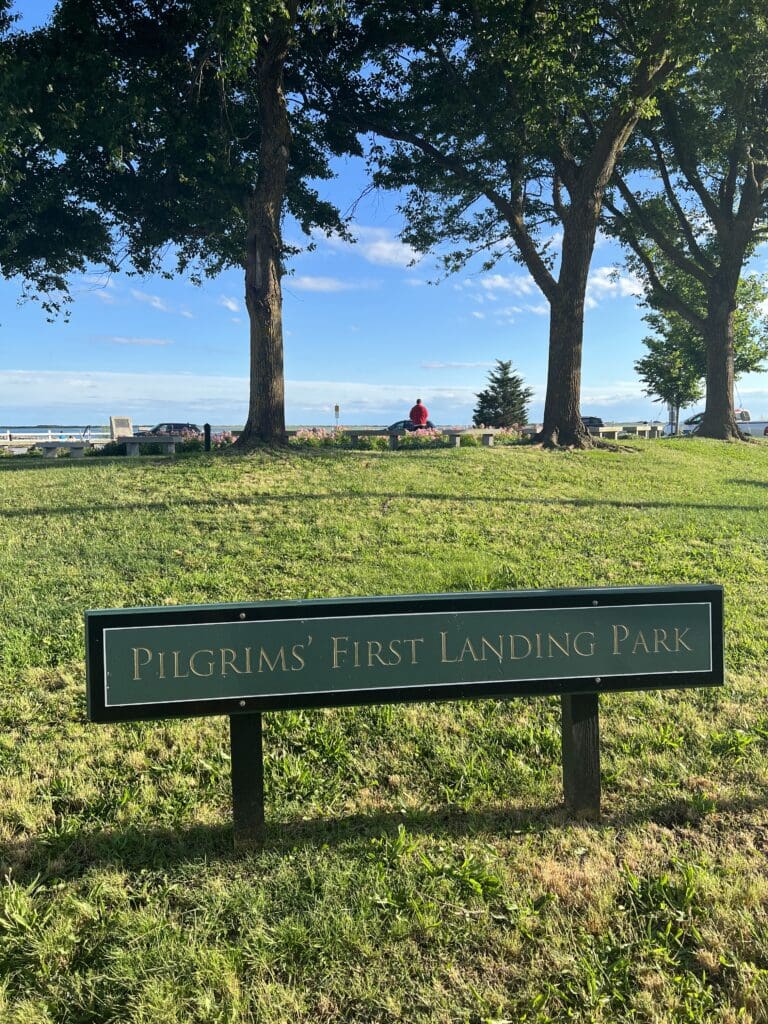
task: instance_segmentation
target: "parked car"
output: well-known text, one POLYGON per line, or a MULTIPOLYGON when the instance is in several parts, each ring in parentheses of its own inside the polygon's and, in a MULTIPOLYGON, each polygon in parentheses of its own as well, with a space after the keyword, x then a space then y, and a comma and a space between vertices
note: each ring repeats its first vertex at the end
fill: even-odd
MULTIPOLYGON (((738 426, 743 433, 755 436, 765 436, 768 431, 768 421, 752 421, 750 413, 747 409, 736 408, 733 413, 738 426)), ((689 436, 695 434, 703 419, 705 413, 701 411, 683 420, 680 426, 680 435, 689 436)), ((672 424, 667 424, 664 428, 664 435, 673 436, 674 432, 672 424)))
POLYGON ((158 424, 146 431, 141 431, 138 436, 146 436, 162 434, 184 434, 196 436, 202 436, 203 432, 201 428, 197 425, 192 423, 168 422, 164 422, 158 424))
POLYGON ((604 423, 601 418, 594 416, 582 416, 582 422, 589 432, 590 430, 604 427, 604 423))
POLYGON ((417 427, 408 419, 397 421, 386 428, 392 432, 413 431, 420 429, 434 429, 434 423, 428 419, 422 427, 417 427))

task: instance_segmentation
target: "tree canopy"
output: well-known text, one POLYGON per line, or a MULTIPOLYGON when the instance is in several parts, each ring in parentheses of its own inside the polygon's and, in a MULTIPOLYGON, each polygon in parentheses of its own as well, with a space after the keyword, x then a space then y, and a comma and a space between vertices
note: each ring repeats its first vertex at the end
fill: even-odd
POLYGON ((315 183, 330 176, 329 155, 358 147, 353 133, 344 133, 294 98, 301 82, 288 64, 301 30, 311 33, 335 18, 336 5, 264 0, 184 0, 171 4, 149 0, 59 0, 50 28, 41 34, 51 107, 56 108, 57 144, 77 173, 76 189, 81 200, 106 214, 119 228, 123 256, 137 272, 188 273, 196 280, 234 266, 244 269, 246 301, 250 321, 251 365, 250 412, 242 440, 280 440, 284 434, 281 297, 280 282, 289 250, 282 235, 282 219, 290 213, 307 234, 315 227, 344 231, 337 209, 320 198, 315 183))
POLYGON ((542 439, 547 444, 590 444, 579 413, 584 300, 603 192, 621 150, 660 86, 693 59, 708 11, 706 3, 571 0, 561 4, 523 0, 447 0, 415 6, 403 0, 349 0, 355 18, 340 32, 333 57, 316 61, 311 96, 319 109, 329 110, 377 140, 371 150, 375 183, 410 190, 404 209, 408 219, 407 240, 422 252, 440 246, 448 270, 458 268, 473 254, 484 253, 487 267, 508 255, 524 264, 551 306, 549 367, 542 439))
POLYGON ((9 14, 10 0, 4 0, 0 5, 0 273, 7 278, 20 277, 24 296, 39 301, 49 317, 55 315, 69 300, 68 275, 85 270, 89 263, 99 263, 113 268, 111 222, 101 211, 83 203, 77 192, 76 170, 57 147, 58 114, 50 100, 49 83, 42 58, 42 33, 31 35, 14 31, 14 20, 9 14))
POLYGON ((719 14, 728 46, 711 45, 684 79, 667 85, 659 92, 657 113, 643 122, 642 130, 623 154, 621 172, 615 177, 616 195, 608 201, 611 228, 632 251, 632 267, 644 278, 652 306, 684 319, 706 344, 707 407, 699 434, 724 438, 740 436, 733 411, 734 353, 739 281, 747 261, 765 235, 768 198, 768 21, 763 4, 741 0, 720 5, 719 14), (631 183, 629 172, 644 172, 631 183))

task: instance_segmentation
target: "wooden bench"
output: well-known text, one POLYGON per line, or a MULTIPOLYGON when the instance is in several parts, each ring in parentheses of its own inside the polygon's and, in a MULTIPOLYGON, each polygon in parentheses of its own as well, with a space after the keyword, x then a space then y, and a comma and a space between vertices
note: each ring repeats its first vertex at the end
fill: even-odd
POLYGON ((45 458, 55 458, 59 449, 63 449, 68 450, 72 458, 84 458, 86 448, 91 449, 93 446, 87 441, 60 441, 54 441, 36 442, 33 446, 41 449, 45 458))

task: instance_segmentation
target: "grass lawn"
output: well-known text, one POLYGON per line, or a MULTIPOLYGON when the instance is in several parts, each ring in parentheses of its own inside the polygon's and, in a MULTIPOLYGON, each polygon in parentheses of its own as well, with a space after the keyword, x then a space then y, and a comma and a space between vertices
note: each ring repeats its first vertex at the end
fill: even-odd
POLYGON ((0 1020, 5 1024, 235 1024, 591 1022, 754 1022, 768 1021, 768 587, 768 445, 686 441, 635 442, 631 452, 546 453, 528 448, 377 452, 320 450, 277 455, 0 462, 0 1020), (227 722, 224 717, 101 727, 85 721, 82 611, 86 608, 418 592, 704 582, 726 587, 726 688, 607 696, 601 700, 604 818, 597 827, 567 822, 561 810, 559 701, 548 698, 275 713, 265 716, 268 844, 259 856, 232 855, 227 722))

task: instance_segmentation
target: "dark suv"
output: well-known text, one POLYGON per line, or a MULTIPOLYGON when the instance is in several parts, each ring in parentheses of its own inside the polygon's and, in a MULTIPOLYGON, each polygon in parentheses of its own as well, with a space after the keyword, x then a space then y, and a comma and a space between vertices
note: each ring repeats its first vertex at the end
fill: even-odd
POLYGON ((391 432, 396 432, 407 431, 411 432, 420 429, 434 429, 434 424, 429 420, 421 427, 416 426, 410 419, 397 421, 386 428, 391 432))
POLYGON ((145 435, 170 434, 187 434, 201 437, 203 432, 199 426, 192 423, 165 422, 158 424, 147 431, 143 432, 145 435))
POLYGON ((582 416, 582 421, 585 427, 589 430, 600 428, 604 426, 604 422, 601 418, 594 416, 582 416))

